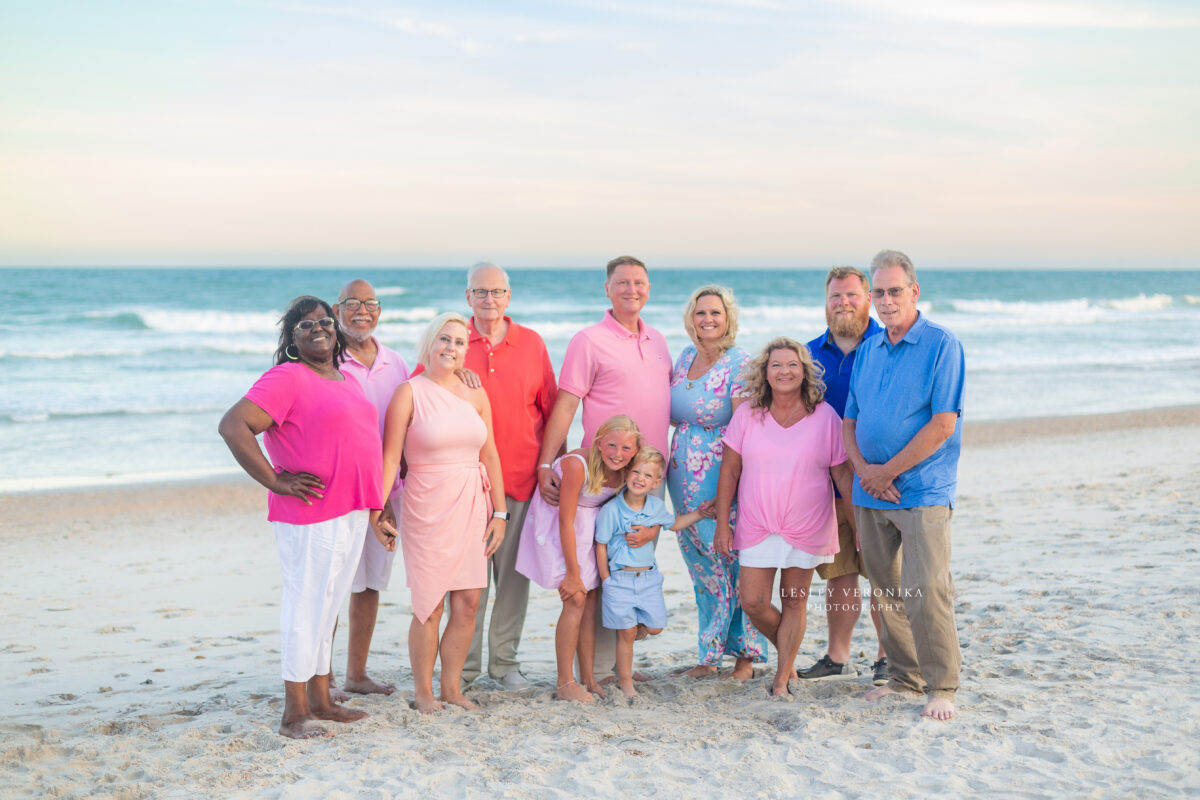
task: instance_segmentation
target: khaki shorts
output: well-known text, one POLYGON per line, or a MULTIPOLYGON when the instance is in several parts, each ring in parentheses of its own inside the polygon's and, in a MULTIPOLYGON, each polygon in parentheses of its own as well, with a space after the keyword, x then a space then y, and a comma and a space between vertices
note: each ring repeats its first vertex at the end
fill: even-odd
POLYGON ((845 513, 842 503, 835 501, 835 506, 838 526, 839 550, 832 563, 817 565, 816 570, 820 578, 828 580, 850 574, 863 574, 862 565, 856 543, 854 531, 848 518, 845 513))

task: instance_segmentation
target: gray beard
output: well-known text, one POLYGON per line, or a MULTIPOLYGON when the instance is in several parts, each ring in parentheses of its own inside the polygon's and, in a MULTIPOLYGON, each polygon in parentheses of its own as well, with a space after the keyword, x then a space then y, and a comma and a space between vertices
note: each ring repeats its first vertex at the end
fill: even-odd
POLYGON ((850 338, 860 338, 866 330, 869 324, 869 314, 859 318, 853 317, 846 321, 832 320, 827 317, 827 323, 832 333, 837 337, 850 338))
POLYGON ((342 330, 348 338, 349 338, 360 344, 361 344, 367 340, 372 336, 372 332, 359 333, 343 326, 342 330))

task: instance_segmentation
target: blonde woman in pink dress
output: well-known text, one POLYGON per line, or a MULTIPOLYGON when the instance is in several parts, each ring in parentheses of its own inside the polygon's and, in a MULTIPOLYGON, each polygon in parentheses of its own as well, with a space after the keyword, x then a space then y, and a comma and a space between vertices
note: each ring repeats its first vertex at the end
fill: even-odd
MULTIPOLYGON (((490 406, 484 389, 467 387, 455 373, 462 367, 468 344, 468 321, 458 314, 444 314, 431 321, 420 346, 419 359, 426 371, 398 387, 387 410, 383 440, 384 486, 393 483, 403 454, 408 464, 405 493, 400 522, 405 566, 413 613, 409 634, 409 655, 414 678, 414 708, 425 714, 442 709, 441 701, 471 709, 479 708, 460 692, 460 679, 472 637, 481 590, 487 583, 487 559, 503 540, 507 515, 500 463, 493 436, 490 406), (438 699, 433 695, 433 675, 439 653, 441 657, 441 690, 438 699), (439 641, 440 623, 447 594, 451 605, 446 628, 439 641)), ((378 525, 393 536, 396 529, 386 518, 378 525)))
POLYGON ((847 503, 853 474, 842 440, 840 416, 823 400, 825 386, 806 346, 782 336, 769 342, 742 374, 749 400, 735 411, 723 437, 724 449, 718 481, 715 551, 727 556, 736 548, 740 570, 739 593, 742 610, 777 649, 778 669, 768 693, 776 697, 790 695, 789 681, 794 675, 794 662, 805 632, 807 598, 815 566, 831 562, 840 548, 834 504, 834 483, 847 503), (776 571, 780 572, 780 609, 771 604, 776 571), (730 526, 730 512, 735 494, 738 504, 735 529, 730 526))
POLYGON ((600 582, 594 547, 595 524, 599 508, 623 486, 632 460, 642 445, 638 426, 630 416, 616 415, 600 425, 589 448, 579 448, 561 457, 552 464, 560 485, 558 506, 550 506, 541 495, 540 486, 531 500, 517 555, 516 570, 544 588, 558 590, 563 606, 556 628, 555 640, 557 673, 556 699, 592 703, 592 694, 605 695, 594 676, 596 601, 600 582), (576 655, 580 666, 580 679, 576 682, 573 671, 576 655))

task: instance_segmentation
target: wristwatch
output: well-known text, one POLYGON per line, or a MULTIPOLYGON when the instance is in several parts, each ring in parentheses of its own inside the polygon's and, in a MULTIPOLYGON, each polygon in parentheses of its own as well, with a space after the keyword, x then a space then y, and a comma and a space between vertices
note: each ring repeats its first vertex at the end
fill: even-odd
POLYGON ((500 519, 506 521, 506 522, 510 520, 511 516, 509 512, 505 511, 503 512, 497 511, 492 514, 493 518, 500 519))

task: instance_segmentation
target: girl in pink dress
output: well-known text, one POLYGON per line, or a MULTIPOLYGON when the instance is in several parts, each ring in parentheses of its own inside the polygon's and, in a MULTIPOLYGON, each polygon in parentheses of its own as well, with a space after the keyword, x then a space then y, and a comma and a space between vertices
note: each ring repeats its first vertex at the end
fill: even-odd
POLYGON ((742 609, 777 649, 779 665, 769 693, 777 697, 791 693, 788 685, 806 625, 806 601, 815 566, 832 561, 839 548, 833 486, 835 482, 844 499, 849 497, 852 470, 841 439, 841 419, 823 399, 825 386, 806 346, 782 336, 768 343, 742 374, 750 399, 735 411, 723 437, 724 449, 718 482, 715 550, 726 555, 738 549, 740 576, 739 592, 742 609), (781 610, 771 604, 776 570, 780 571, 781 610), (735 493, 738 504, 735 532, 730 526, 730 511, 735 493))
MULTIPOLYGON (((443 708, 432 693, 433 674, 439 652, 442 660, 440 700, 471 709, 478 708, 460 692, 460 679, 472 637, 481 589, 487 584, 487 559, 503 540, 507 515, 500 463, 493 437, 490 407, 483 388, 469 389, 455 374, 464 361, 468 339, 467 320, 456 314, 443 314, 432 321, 422 341, 419 357, 426 371, 398 387, 388 408, 383 439, 384 486, 393 484, 403 452, 408 464, 401 521, 405 566, 413 612, 409 635, 409 653, 414 679, 414 707, 425 714, 443 708), (439 626, 447 593, 450 600, 450 616, 439 642, 439 626)), ((380 521, 374 520, 382 530, 396 533, 389 520, 380 521)))
POLYGON ((637 425, 629 416, 617 415, 605 421, 598 429, 589 449, 577 448, 552 464, 561 481, 558 507, 549 505, 537 490, 531 500, 519 546, 515 569, 545 588, 558 590, 563 606, 556 628, 557 699, 592 702, 591 692, 604 696, 593 675, 596 590, 600 584, 594 549, 595 522, 599 507, 623 486, 632 459, 642 445, 637 425), (578 653, 581 674, 578 683, 573 676, 573 664, 578 653))

